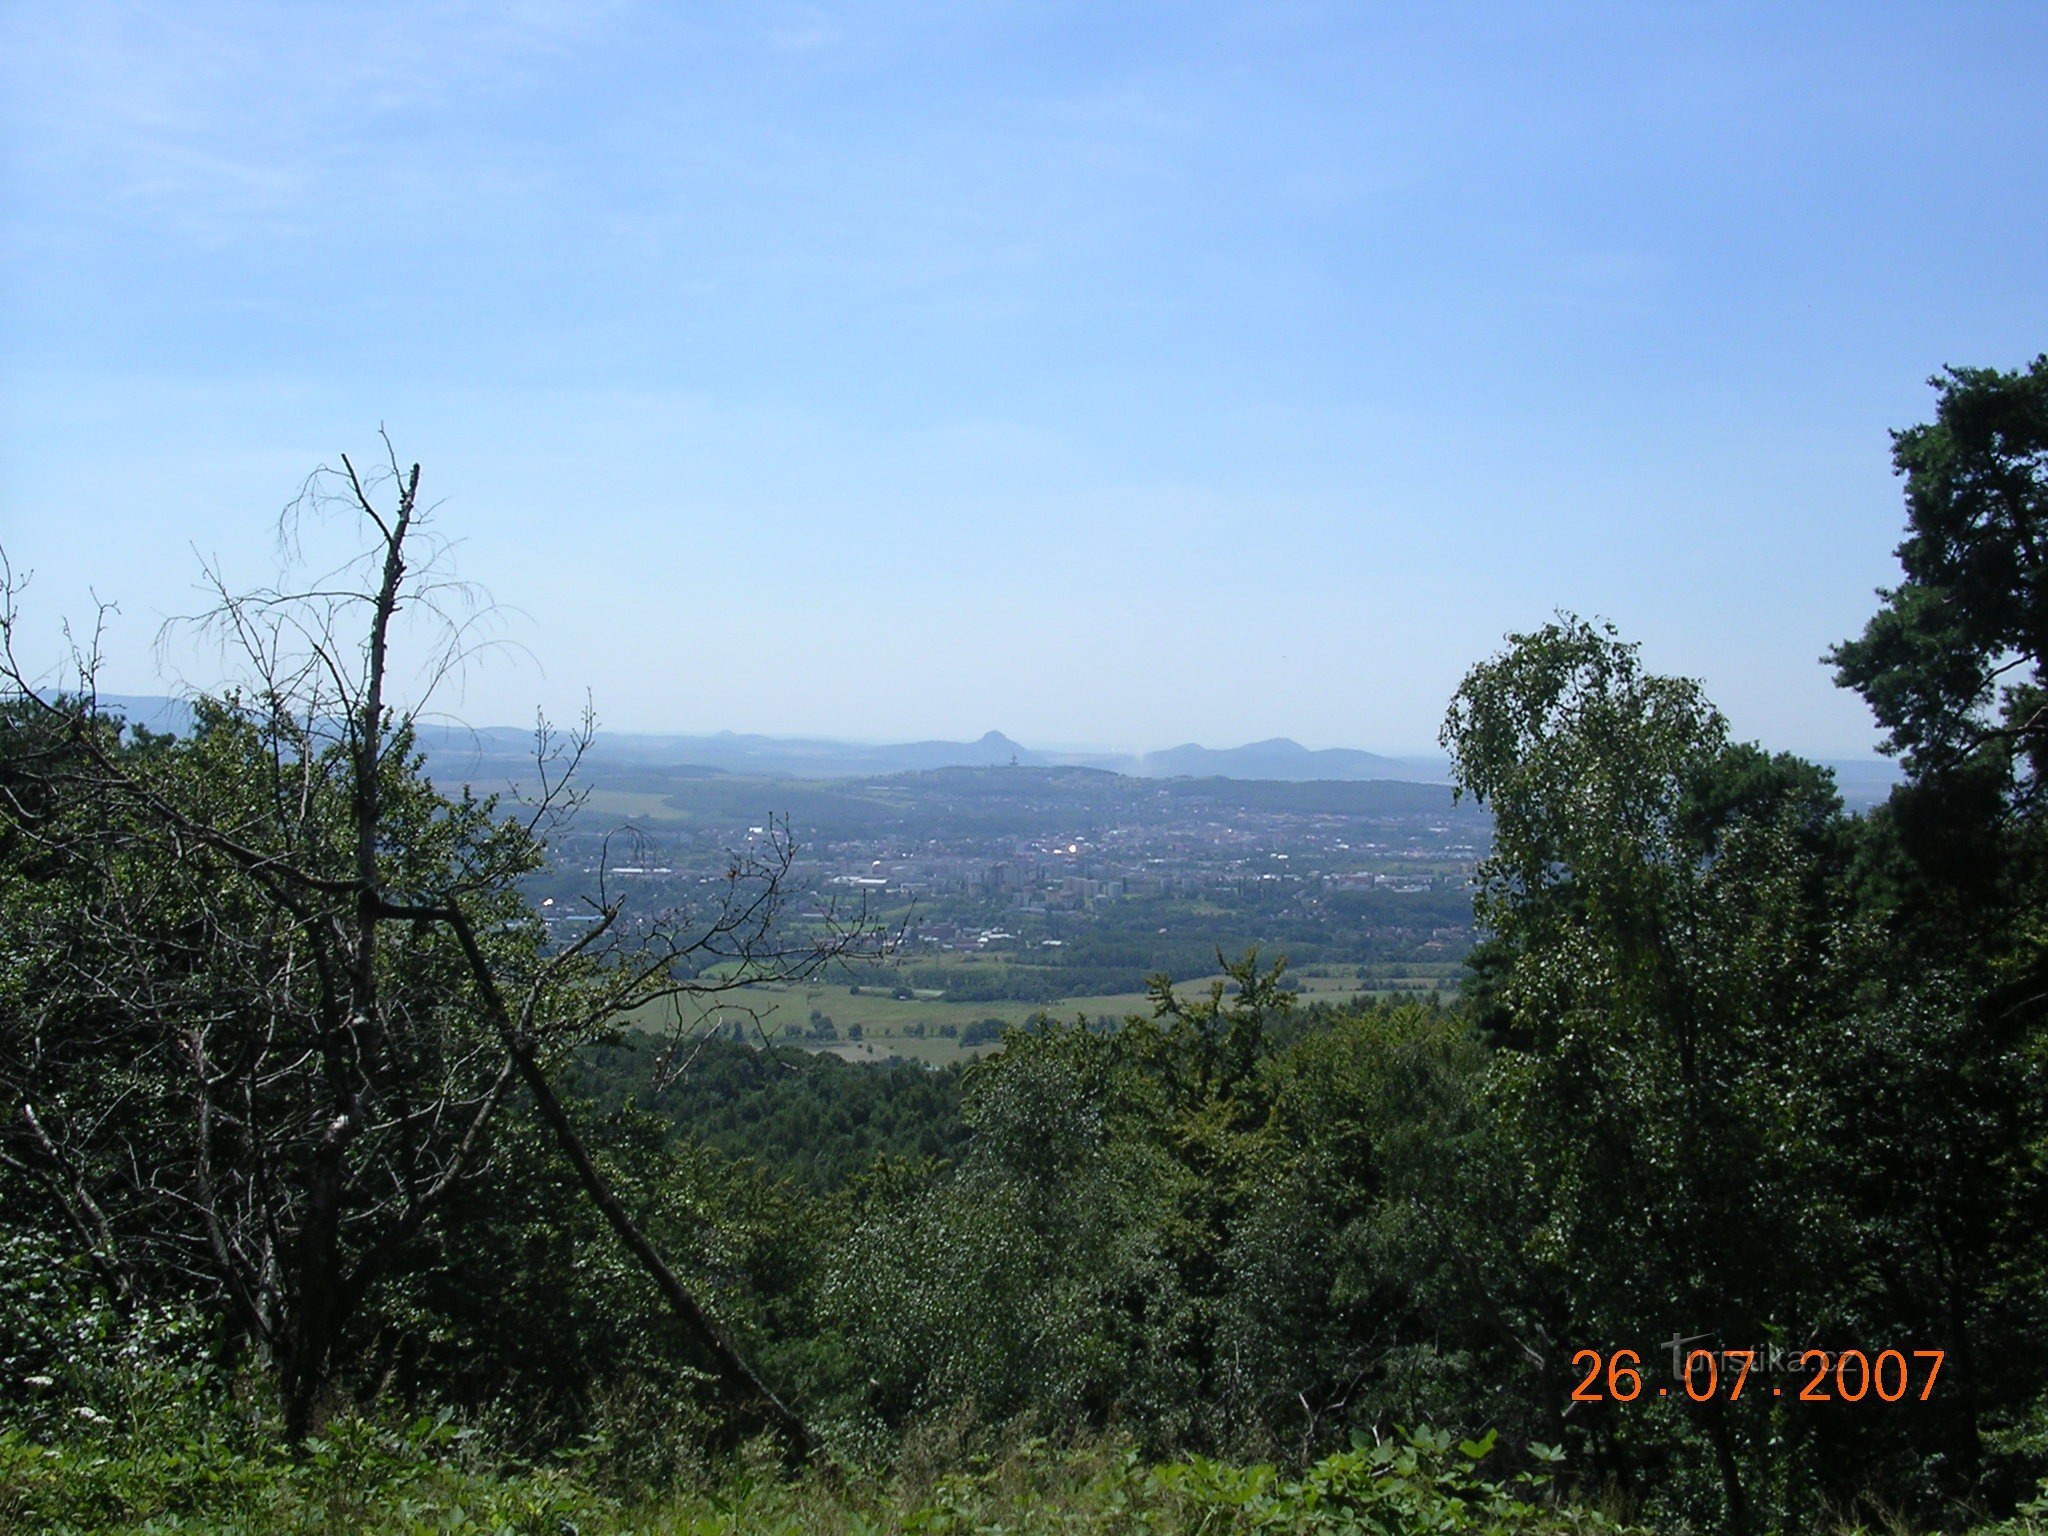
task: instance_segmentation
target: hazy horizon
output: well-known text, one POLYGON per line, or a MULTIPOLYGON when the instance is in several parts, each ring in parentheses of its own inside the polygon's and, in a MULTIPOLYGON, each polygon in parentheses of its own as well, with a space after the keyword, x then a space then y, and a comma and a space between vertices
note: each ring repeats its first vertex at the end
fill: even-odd
MULTIPOLYGON (((1191 746, 1222 754, 1283 741, 1309 752, 1356 752, 1414 766, 1449 764, 1442 746, 1403 751, 1360 741, 1308 741, 1285 735, 1247 740, 1183 740, 1135 745, 1025 737, 997 726, 961 735, 860 736, 801 729, 782 731, 740 731, 725 727, 619 728, 599 720, 598 735, 647 739, 714 740, 724 736, 787 742, 808 742, 856 748, 887 748, 934 743, 972 745, 993 734, 1031 752, 1053 756, 1143 759, 1191 746)), ((454 731, 530 731, 531 722, 458 718, 443 711, 429 711, 425 721, 454 731)), ((1840 754, 1812 754, 1810 759, 1839 766, 1861 765, 1898 773, 1896 761, 1876 751, 1840 754)), ((109 689, 103 690, 102 703, 117 710, 172 701, 171 696, 109 689)), ((551 727, 573 723, 550 718, 551 727)))

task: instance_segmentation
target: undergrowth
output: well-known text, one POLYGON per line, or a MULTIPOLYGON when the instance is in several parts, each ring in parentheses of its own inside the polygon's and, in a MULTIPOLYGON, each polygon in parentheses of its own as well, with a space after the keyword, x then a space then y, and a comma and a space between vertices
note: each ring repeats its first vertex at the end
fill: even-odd
POLYGON ((1087 1532, 1206 1536, 1259 1531, 1404 1536, 1410 1533, 1619 1533, 1624 1529, 1593 1512, 1549 1501, 1547 1466, 1491 1481, 1481 1471, 1493 1440, 1455 1444, 1446 1433, 1420 1431, 1382 1445, 1362 1444, 1292 1474, 1268 1465, 1236 1466, 1200 1458, 1155 1465, 1114 1441, 1061 1450, 1037 1440, 930 1481, 839 1475, 779 1476, 768 1456, 744 1457, 714 1483, 635 1500, 604 1492, 576 1464, 510 1470, 488 1466, 468 1435, 441 1418, 387 1426, 352 1417, 335 1421, 296 1458, 218 1436, 167 1443, 148 1434, 87 1433, 49 1444, 0 1430, 0 1532, 392 1533, 515 1533, 519 1536, 714 1536, 883 1536, 1035 1536, 1087 1532))

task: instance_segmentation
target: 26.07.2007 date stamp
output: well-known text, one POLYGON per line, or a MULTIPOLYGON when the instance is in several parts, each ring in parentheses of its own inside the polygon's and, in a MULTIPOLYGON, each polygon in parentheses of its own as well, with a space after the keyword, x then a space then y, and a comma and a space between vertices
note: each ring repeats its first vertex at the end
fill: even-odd
POLYGON ((1778 1349, 1693 1349, 1678 1357, 1685 1340, 1672 1341, 1674 1386, 1646 1387, 1637 1351, 1623 1348, 1607 1353, 1582 1347, 1572 1355, 1573 1369, 1586 1371, 1571 1394, 1573 1403, 1632 1402, 1642 1398, 1683 1398, 1698 1403, 1741 1400, 1746 1386, 1753 1396, 1765 1391, 1765 1379, 1781 1370, 1805 1377, 1801 1383, 1768 1385, 1769 1396, 1803 1403, 1864 1402, 1898 1403, 1907 1400, 1917 1380, 1919 1391, 1909 1400, 1925 1402, 1931 1399, 1946 1351, 1884 1349, 1873 1356, 1861 1350, 1829 1351, 1813 1347, 1795 1353, 1778 1349), (1754 1383, 1750 1377, 1762 1359, 1765 1373, 1754 1383))

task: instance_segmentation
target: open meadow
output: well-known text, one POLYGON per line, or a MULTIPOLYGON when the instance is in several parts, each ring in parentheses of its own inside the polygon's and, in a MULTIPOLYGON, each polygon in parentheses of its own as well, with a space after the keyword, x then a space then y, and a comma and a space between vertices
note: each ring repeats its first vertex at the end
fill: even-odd
MULTIPOLYGON (((936 988, 907 989, 893 979, 893 968, 887 965, 797 984, 769 984, 748 990, 748 1006, 758 1018, 732 1013, 721 1021, 724 1028, 743 1027, 748 1038, 830 1054, 855 1062, 915 1061, 934 1068, 976 1059, 999 1047, 1001 1029, 1022 1026, 1037 1018, 1115 1020, 1151 1014, 1154 1003, 1145 992, 1078 995, 1053 1002, 1017 1001, 955 1001, 936 988)), ((1452 974, 1406 977, 1362 976, 1357 967, 1315 967, 1316 974, 1289 973, 1303 1002, 1341 1002, 1360 997, 1449 995, 1457 985, 1452 974)), ((1182 994, 1198 996, 1224 977, 1219 973, 1176 984, 1182 994)), ((636 1026, 661 1029, 667 1018, 658 1008, 635 1015, 636 1026)), ((960 957, 954 964, 978 972, 991 968, 990 957, 960 957)))

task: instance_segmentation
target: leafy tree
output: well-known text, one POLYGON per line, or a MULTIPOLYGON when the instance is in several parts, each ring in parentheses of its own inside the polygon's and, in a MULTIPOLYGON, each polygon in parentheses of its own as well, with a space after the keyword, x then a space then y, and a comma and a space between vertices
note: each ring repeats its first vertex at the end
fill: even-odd
POLYGON ((103 1272, 116 1295, 178 1288, 214 1306, 231 1341, 252 1346, 275 1371, 289 1438, 307 1435, 352 1319, 483 1164, 492 1122, 516 1084, 602 1214, 729 1392, 803 1450, 809 1432, 751 1371, 613 1190, 550 1081, 551 1064, 637 1006, 711 1001, 765 978, 806 975, 863 937, 837 928, 786 939, 778 926, 790 848, 779 838, 765 860, 735 859, 717 905, 692 929, 661 923, 625 938, 619 901, 602 893, 576 942, 551 948, 516 888, 575 799, 565 788, 592 727, 562 743, 540 729, 530 797, 514 818, 494 801, 436 793, 412 747, 411 713, 392 705, 394 622, 402 610, 443 626, 424 686, 464 660, 467 620, 439 604, 416 465, 366 480, 344 456, 340 473, 316 473, 291 519, 338 514, 364 539, 361 557, 308 586, 233 593, 219 578, 209 624, 248 665, 246 688, 200 704, 191 742, 123 744, 94 708, 89 657, 77 699, 44 698, 16 658, 11 584, 0 602, 0 789, 0 899, 10 920, 0 1028, 0 1166, 103 1272))
MULTIPOLYGON (((195 739, 174 748, 122 750, 84 721, 67 794, 13 830, 57 878, 7 885, 16 975, 0 1069, 8 1100, 5 1155, 125 1296, 197 1293, 220 1306, 230 1343, 251 1346, 276 1368, 290 1432, 304 1434, 350 1316, 477 1162, 487 1124, 513 1082, 503 1050, 467 995, 465 959, 446 935, 377 918, 364 923, 351 878, 354 761, 345 747, 320 748, 288 719, 202 705, 195 739)), ((375 760, 378 888, 393 894, 463 887, 487 962, 507 970, 535 965, 535 940, 511 885, 538 855, 482 802, 435 797, 398 735, 375 760)))
POLYGON ((1265 1438, 1263 1383, 1249 1385, 1243 1342, 1230 1334, 1250 1298, 1233 1291, 1233 1224, 1271 1191, 1280 1163, 1266 1079, 1268 1023, 1292 1005, 1275 969, 1246 956, 1202 996, 1184 997, 1155 977, 1153 1011, 1106 1035, 1082 1020, 1009 1031, 1003 1049, 968 1071, 968 1142, 955 1167, 915 1196, 859 1222, 828 1283, 824 1305, 872 1384, 861 1407, 894 1426, 966 1411, 986 1425, 1021 1418, 1044 1426, 1125 1422, 1159 1444, 1246 1442, 1265 1438))
POLYGON ((1523 1388, 1528 1368, 1515 1338, 1528 1332, 1502 1282, 1514 1256, 1513 1227, 1480 1206, 1486 1191, 1503 1185, 1479 1097, 1486 1052, 1461 1016, 1412 1002, 1323 1017, 1262 1064, 1260 1076, 1271 1103, 1270 1152, 1228 1216, 1219 1334, 1225 1345, 1224 1401, 1235 1417, 1261 1425, 1275 1441, 1303 1459, 1348 1435, 1408 1421, 1556 1434, 1530 1414, 1523 1388))
POLYGON ((1830 652, 1840 682, 1862 693, 1914 775, 1949 771, 1983 755, 2017 772, 2029 795, 2038 786, 2048 741, 2048 699, 2042 670, 2048 666, 2048 353, 2021 371, 1952 367, 1930 381, 1938 393, 1936 420, 1894 434, 1893 464, 1906 481, 1908 532, 1897 552, 1906 579, 1880 595, 1885 602, 1862 634, 1830 652))
MULTIPOLYGON (((1590 1340, 1644 1349, 1653 1339, 1706 1333, 1728 1342, 1787 1336, 1801 1323, 1814 1274, 1813 1085, 1837 1002, 1840 870, 1846 855, 1838 801, 1824 772, 1729 743, 1725 723, 1691 681, 1649 675, 1611 628, 1564 617, 1470 671, 1453 701, 1444 732, 1458 786, 1493 809, 1496 829, 1476 900, 1509 1049, 1496 1062, 1494 1095, 1527 1172, 1521 1191, 1530 1248, 1552 1293, 1533 1352, 1543 1358, 1544 1389, 1563 1399, 1565 1355, 1590 1340)), ((1711 1403, 1695 1416, 1712 1452, 1728 1524, 1746 1526, 1750 1501, 1744 1447, 1765 1444, 1770 1431, 1711 1403)), ((1641 1433, 1640 1420, 1602 1426, 1617 1444, 1641 1433)))
POLYGON ((2048 1130, 2042 1074, 2048 1066, 2048 931, 2039 918, 2048 894, 2048 809, 2041 800, 2048 717, 2048 355, 2018 371, 1953 367, 1930 381, 1937 392, 1935 420, 1894 434, 1894 465, 1905 480, 1907 535, 1896 550, 1904 576, 1859 637, 1830 652, 1838 682, 1863 694, 1908 778, 1860 828, 1857 896, 1884 941, 1869 952, 1861 1027, 1836 1068, 1856 1098, 1843 1104, 1839 1179, 1868 1242, 1858 1307, 1925 1333, 1949 1350, 1955 1376, 1943 1412, 1929 1417, 1918 1447, 1946 1492, 2005 1501, 2037 1472, 2041 1450, 1986 1463, 1985 1445, 2027 1443, 2015 1427, 2038 1409, 2048 1257, 2039 1238, 2048 1223, 2048 1130))

